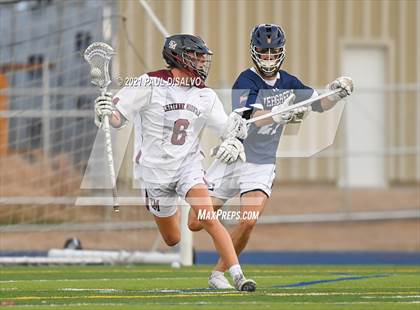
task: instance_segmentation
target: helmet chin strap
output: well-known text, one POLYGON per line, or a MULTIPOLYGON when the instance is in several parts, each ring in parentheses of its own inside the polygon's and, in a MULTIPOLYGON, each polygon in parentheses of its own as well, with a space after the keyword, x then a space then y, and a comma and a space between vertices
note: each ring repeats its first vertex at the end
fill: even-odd
POLYGON ((258 64, 254 62, 255 67, 259 75, 263 78, 270 78, 274 76, 279 72, 280 68, 279 66, 278 70, 273 71, 273 73, 272 74, 268 73, 266 73, 263 71, 261 69, 258 65, 258 64))
POLYGON ((261 76, 263 77, 270 78, 276 76, 276 75, 278 71, 273 71, 273 73, 267 73, 258 68, 258 70, 261 76))
POLYGON ((205 85, 204 83, 205 83, 202 77, 187 65, 183 65, 182 67, 177 67, 176 69, 180 71, 182 75, 176 74, 175 78, 179 78, 183 79, 181 81, 183 86, 195 86, 199 87, 205 85), (185 84, 182 83, 186 82, 185 83, 185 84))
POLYGON ((207 75, 203 76, 200 73, 200 71, 204 71, 202 72, 205 73, 205 70, 202 70, 196 67, 195 66, 192 60, 186 57, 183 57, 183 66, 186 71, 192 75, 192 77, 198 78, 202 80, 202 82, 203 84, 205 80, 207 75))
POLYGON ((259 60, 258 62, 260 70, 264 72, 264 74, 268 75, 272 74, 276 74, 280 69, 281 62, 276 60, 259 60), (270 72, 266 72, 262 69, 265 68, 267 69, 265 70, 270 72))
POLYGON ((265 77, 270 78, 276 76, 276 75, 278 71, 274 71, 273 73, 268 73, 262 72, 263 74, 262 73, 263 77, 265 77))

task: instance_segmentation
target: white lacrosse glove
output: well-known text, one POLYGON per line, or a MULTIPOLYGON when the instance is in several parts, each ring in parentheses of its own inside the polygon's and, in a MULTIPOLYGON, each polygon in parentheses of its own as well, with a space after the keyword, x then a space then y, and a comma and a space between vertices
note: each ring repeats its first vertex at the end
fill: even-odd
POLYGON ((217 150, 216 158, 223 162, 227 164, 230 164, 234 162, 238 159, 238 156, 242 161, 246 162, 246 158, 243 145, 241 141, 236 138, 229 138, 225 140, 224 140, 219 147, 218 152, 217 150))
POLYGON ((351 78, 349 77, 343 76, 336 79, 326 86, 330 90, 341 89, 341 91, 333 95, 331 95, 327 98, 331 101, 336 102, 350 95, 353 91, 353 82, 351 78))
MULTIPOLYGON (((296 114, 302 114, 308 111, 308 107, 299 107, 288 112, 276 114, 272 116, 273 121, 279 124, 285 124, 293 120, 293 119, 296 114)), ((294 101, 296 97, 295 94, 292 93, 281 105, 275 106, 271 109, 271 113, 275 113, 285 108, 294 104, 294 101)))
POLYGON ((242 116, 235 112, 232 112, 228 117, 225 128, 222 135, 221 139, 224 140, 229 138, 233 138, 244 139, 247 137, 247 128, 246 119, 242 118, 242 116))
POLYGON ((102 127, 102 123, 103 119, 106 115, 110 117, 115 109, 115 107, 112 101, 113 98, 111 93, 105 93, 104 95, 98 96, 95 100, 95 124, 100 128, 102 127))

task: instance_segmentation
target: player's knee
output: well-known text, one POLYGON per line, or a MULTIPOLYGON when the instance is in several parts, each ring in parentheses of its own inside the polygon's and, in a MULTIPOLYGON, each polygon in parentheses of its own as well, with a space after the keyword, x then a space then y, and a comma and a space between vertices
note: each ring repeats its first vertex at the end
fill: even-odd
POLYGON ((196 220, 194 221, 192 221, 188 223, 188 227, 191 231, 195 232, 199 231, 203 229, 203 227, 200 222, 201 221, 196 220))
POLYGON ((257 220, 252 220, 248 219, 246 220, 241 220, 239 224, 243 232, 251 232, 255 226, 257 222, 257 220))
POLYGON ((191 231, 195 232, 199 231, 203 229, 203 227, 198 219, 195 215, 195 212, 191 209, 189 214, 188 223, 188 227, 191 231))
POLYGON ((176 236, 167 236, 163 238, 165 242, 168 246, 172 247, 176 245, 180 242, 180 236, 178 235, 174 235, 176 236))
POLYGON ((216 226, 219 222, 220 223, 217 219, 202 219, 198 221, 200 225, 201 226, 207 230, 212 228, 216 226))
POLYGON ((169 239, 165 240, 165 242, 168 246, 172 247, 176 245, 180 242, 180 239, 169 239))

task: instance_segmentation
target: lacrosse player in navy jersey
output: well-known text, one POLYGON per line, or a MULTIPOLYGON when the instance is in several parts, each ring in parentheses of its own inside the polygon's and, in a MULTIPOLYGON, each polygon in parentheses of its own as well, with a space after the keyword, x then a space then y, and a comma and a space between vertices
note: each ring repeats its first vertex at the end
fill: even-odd
MULTIPOLYGON (((214 161, 207 171, 206 177, 215 208, 221 208, 227 200, 239 194, 241 198, 241 215, 246 211, 252 211, 262 213, 270 195, 275 173, 276 154, 282 132, 285 124, 303 116, 308 111, 322 112, 332 108, 338 101, 352 93, 353 89, 353 83, 350 77, 340 77, 326 86, 328 90, 340 89, 341 91, 321 100, 314 102, 311 106, 297 108, 289 112, 278 114, 268 118, 257 121, 249 126, 247 138, 243 141, 246 157, 246 162, 238 161, 233 164, 228 165, 218 160, 214 161)), ((280 26, 272 24, 259 24, 251 32, 250 52, 254 66, 242 72, 234 83, 232 91, 232 110, 243 111, 242 117, 247 119, 268 113, 277 111, 298 102, 318 96, 315 90, 303 84, 299 79, 280 68, 285 58, 285 35, 280 26)), ((241 218, 231 233, 235 249, 238 255, 242 252, 248 242, 252 231, 258 220, 241 218)), ((213 288, 228 288, 232 287, 224 276, 227 266, 220 258, 209 278, 209 286, 213 288)), ((200 230, 201 226, 194 214, 190 212, 189 223, 189 228, 194 231, 200 230)))

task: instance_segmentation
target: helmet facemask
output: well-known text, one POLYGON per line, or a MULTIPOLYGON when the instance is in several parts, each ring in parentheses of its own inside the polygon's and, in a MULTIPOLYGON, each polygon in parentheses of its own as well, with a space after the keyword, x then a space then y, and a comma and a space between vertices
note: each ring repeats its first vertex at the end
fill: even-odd
POLYGON ((192 52, 182 52, 182 61, 185 66, 185 68, 195 76, 200 77, 203 82, 205 81, 209 73, 211 62, 211 54, 207 54, 195 52, 191 51, 192 52))
POLYGON ((251 44, 250 49, 251 56, 254 63, 257 67, 260 72, 265 76, 270 77, 275 75, 280 69, 280 67, 284 60, 285 56, 285 47, 273 48, 259 48, 251 44))

